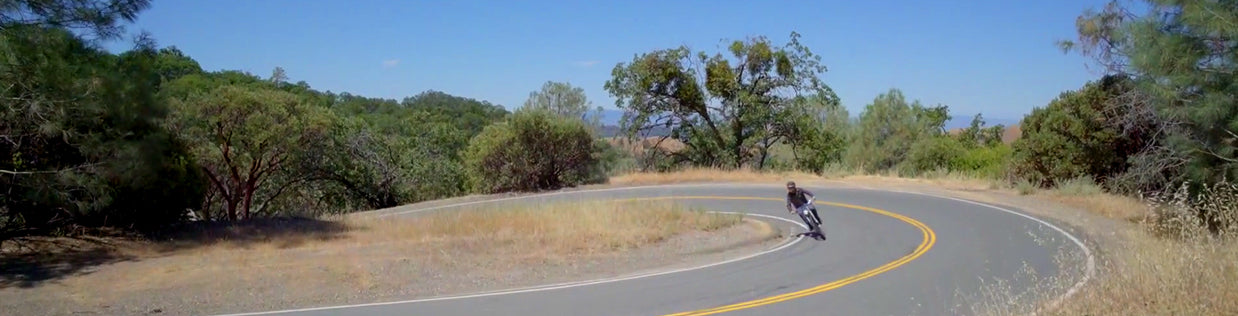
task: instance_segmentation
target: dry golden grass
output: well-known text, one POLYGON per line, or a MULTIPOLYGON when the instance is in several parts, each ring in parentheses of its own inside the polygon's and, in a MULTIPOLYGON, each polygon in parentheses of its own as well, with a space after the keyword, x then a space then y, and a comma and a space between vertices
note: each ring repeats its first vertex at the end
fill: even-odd
POLYGON ((1147 218, 1150 214, 1149 208, 1142 202, 1134 198, 1109 194, 1098 194, 1086 195, 1064 194, 1058 193, 1054 191, 1049 191, 1041 194, 1050 200, 1084 209, 1109 218, 1135 222, 1147 218))
POLYGON ((430 244, 472 244, 475 240, 485 244, 510 245, 533 248, 533 252, 557 255, 582 254, 627 249, 657 242, 674 235, 693 230, 711 231, 735 225, 742 219, 739 215, 715 214, 685 208, 668 201, 592 201, 575 203, 544 205, 528 205, 510 209, 494 208, 482 208, 440 213, 408 219, 386 219, 364 218, 346 220, 353 229, 364 233, 355 234, 350 242, 358 244, 373 245, 395 242, 416 242, 430 244))
POLYGON ((1061 308, 1050 313, 1056 315, 1238 315, 1238 247, 1232 242, 1202 239, 1183 241, 1162 239, 1141 230, 1123 234, 1127 241, 1127 246, 1117 249, 1106 249, 1114 252, 1115 263, 1101 267, 1100 278, 1093 284, 1062 304, 1061 308))
MULTIPOLYGON (((256 227, 279 227, 280 233, 265 232, 258 228, 215 227, 204 231, 180 235, 176 240, 126 244, 123 248, 108 250, 116 260, 98 263, 97 270, 88 274, 66 273, 52 287, 64 286, 73 294, 89 298, 93 302, 124 300, 156 293, 261 293, 282 288, 317 289, 322 292, 343 284, 350 290, 385 289, 389 291, 431 283, 444 283, 420 291, 436 291, 473 284, 488 284, 486 280, 506 278, 509 272, 552 263, 568 263, 654 244, 683 233, 716 231, 736 226, 743 221, 742 215, 709 213, 680 206, 671 201, 633 201, 629 202, 585 201, 498 208, 485 206, 462 210, 435 212, 409 218, 345 217, 256 227)), ((22 280, 8 280, 14 286, 22 280)))
MULTIPOLYGON (((1008 279, 989 283, 981 300, 971 306, 972 312, 979 315, 1023 315, 1038 309, 1041 315, 1238 315, 1238 244, 1212 237, 1198 228, 1190 233, 1191 239, 1175 240, 1158 237, 1149 232, 1149 228, 1118 231, 1123 243, 1106 248, 1108 262, 1098 266, 1097 277, 1073 296, 1063 301, 1052 310, 1043 305, 1078 280, 1074 277, 1052 276, 1046 278, 1025 272, 1015 278, 1040 283, 1038 287, 1029 291, 1010 288, 1008 279)), ((1060 264, 1067 259, 1058 258, 1060 264)))

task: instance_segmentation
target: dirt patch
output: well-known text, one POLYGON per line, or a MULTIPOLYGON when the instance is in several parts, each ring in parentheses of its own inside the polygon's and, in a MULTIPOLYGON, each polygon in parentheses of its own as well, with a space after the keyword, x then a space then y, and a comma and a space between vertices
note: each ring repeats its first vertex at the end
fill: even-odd
POLYGON ((347 229, 341 233, 279 234, 263 238, 204 238, 215 242, 189 247, 183 243, 114 252, 128 259, 116 260, 25 286, 9 286, 0 290, 0 308, 18 314, 64 315, 73 314, 129 315, 152 313, 175 315, 230 313, 397 300, 477 292, 615 276, 646 270, 667 269, 729 258, 762 250, 780 241, 783 234, 768 223, 644 203, 642 212, 606 212, 594 205, 592 217, 561 208, 515 211, 499 216, 470 217, 471 212, 452 212, 403 220, 346 220, 347 229), (575 215, 573 221, 556 225, 546 219, 575 215), (600 232, 621 232, 609 236, 600 232))

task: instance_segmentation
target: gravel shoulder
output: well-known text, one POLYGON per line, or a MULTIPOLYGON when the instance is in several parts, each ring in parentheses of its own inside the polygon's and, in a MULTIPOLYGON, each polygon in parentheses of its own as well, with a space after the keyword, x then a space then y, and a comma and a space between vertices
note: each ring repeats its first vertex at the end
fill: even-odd
POLYGON ((10 286, 0 290, 0 315, 196 315, 247 312, 426 298, 603 278, 686 267, 738 257, 764 250, 786 241, 785 225, 748 218, 741 224, 711 232, 695 231, 677 235, 652 245, 624 251, 562 256, 523 253, 519 247, 496 247, 497 251, 475 252, 455 252, 446 248, 432 251, 375 245, 359 246, 346 253, 321 251, 310 245, 298 248, 256 252, 249 256, 225 255, 223 260, 212 259, 209 253, 165 256, 100 265, 76 275, 28 287, 10 286))

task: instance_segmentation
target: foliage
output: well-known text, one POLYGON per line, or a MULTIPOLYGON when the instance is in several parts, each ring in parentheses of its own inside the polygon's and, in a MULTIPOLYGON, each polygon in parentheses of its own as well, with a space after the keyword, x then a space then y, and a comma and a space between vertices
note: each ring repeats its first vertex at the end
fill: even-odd
POLYGON ((960 160, 962 155, 966 149, 963 144, 953 138, 945 136, 932 136, 920 139, 913 144, 908 151, 906 160, 898 165, 899 173, 903 175, 916 176, 928 172, 952 168, 956 161, 960 160))
POLYGON ((187 154, 183 142, 160 127, 159 122, 167 111, 165 105, 152 95, 158 85, 156 54, 151 42, 143 40, 130 52, 119 56, 100 50, 61 26, 81 28, 86 32, 107 38, 120 29, 113 24, 120 20, 128 20, 146 5, 144 1, 119 2, 103 11, 87 2, 62 3, 58 2, 10 1, 0 8, 0 81, 5 82, 0 109, 0 192, 0 240, 21 234, 44 233, 77 225, 126 227, 148 229, 182 220, 185 210, 199 201, 202 189, 197 168, 187 154))
POLYGON ((1002 139, 1002 135, 1005 129, 1003 125, 997 125, 984 127, 985 122, 981 113, 975 115, 967 128, 961 131, 957 137, 960 142, 965 146, 969 148, 973 148, 978 146, 987 147, 995 146, 1001 143, 1002 139))
POLYGON ((950 170, 970 175, 988 179, 1007 179, 1012 153, 1011 147, 1003 143, 998 143, 990 146, 967 149, 957 156, 950 163, 950 170))
POLYGON ((627 111, 620 126, 630 139, 643 139, 647 132, 656 128, 671 128, 670 136, 686 145, 686 149, 672 154, 677 162, 686 162, 697 166, 738 167, 763 164, 769 147, 785 139, 802 137, 790 122, 785 121, 795 110, 794 97, 813 93, 832 104, 837 102, 836 95, 817 77, 827 69, 820 62, 820 58, 798 42, 799 35, 793 32, 789 44, 777 48, 764 37, 733 41, 729 46, 730 60, 719 53, 710 56, 703 52, 693 53, 686 47, 657 50, 634 57, 630 63, 619 63, 612 69, 612 78, 603 85, 616 100, 616 106, 627 111), (693 65, 704 65, 702 70, 693 65))
POLYGON ((892 89, 878 96, 869 104, 861 114, 855 135, 845 153, 845 161, 848 165, 869 172, 874 172, 893 168, 906 159, 914 144, 923 139, 943 135, 945 122, 949 120, 948 107, 942 105, 931 107, 923 106, 918 100, 908 103, 900 90, 892 89))
POLYGON ((818 95, 797 97, 794 101, 797 106, 786 112, 787 116, 779 119, 787 124, 788 132, 784 141, 791 144, 791 148, 795 169, 807 171, 819 174, 823 172, 826 165, 840 162, 849 136, 849 115, 846 109, 836 102, 818 95))
POLYGON ((454 156, 455 152, 446 152, 442 142, 455 142, 447 139, 459 137, 459 131, 446 124, 434 122, 421 122, 409 117, 405 122, 407 126, 429 126, 423 134, 405 133, 386 133, 353 116, 333 129, 328 139, 317 148, 315 158, 305 160, 304 170, 313 170, 318 178, 330 181, 342 187, 350 197, 359 202, 359 207, 367 209, 391 207, 402 204, 457 195, 465 190, 462 166, 454 156))
POLYGON ((1131 138, 1117 127, 1117 119, 1107 107, 1118 96, 1130 88, 1124 78, 1111 76, 1096 82, 1090 82, 1078 91, 1064 92, 1046 107, 1034 109, 1024 120, 1022 125, 1023 135, 1013 143, 1013 172, 1018 176, 1026 178, 1042 186, 1051 186, 1060 181, 1087 176, 1104 183, 1110 178, 1125 171, 1129 165, 1125 158, 1139 151, 1139 140, 1131 138))
POLYGON ((34 29, 56 29, 68 31, 76 30, 85 35, 94 36, 98 39, 111 39, 119 37, 125 31, 122 22, 131 22, 136 19, 137 14, 150 6, 150 0, 29 0, 4 0, 0 5, 0 30, 7 31, 13 29, 30 27, 34 29))
POLYGON ((287 92, 253 86, 223 85, 190 95, 185 99, 175 98, 170 100, 173 114, 169 121, 169 127, 193 144, 192 151, 216 191, 222 198, 224 215, 229 220, 249 218, 291 186, 307 180, 312 176, 296 166, 295 161, 302 158, 303 150, 323 141, 335 117, 324 109, 307 105, 305 100, 287 92), (264 198, 255 202, 255 197, 264 198))
POLYGON ((456 127, 464 131, 468 135, 476 135, 485 127, 504 118, 509 114, 503 107, 483 101, 452 95, 438 91, 430 90, 402 100, 401 105, 409 109, 423 111, 436 117, 434 121, 449 121, 454 122, 456 127))
POLYGON ((599 106, 592 109, 592 113, 590 113, 592 103, 586 97, 583 88, 573 86, 569 83, 546 81, 539 91, 531 92, 522 108, 547 110, 564 117, 579 119, 587 123, 591 126, 600 126, 602 108, 599 106))
POLYGON ((1077 21, 1079 40, 1062 42, 1067 50, 1075 49, 1092 57, 1109 72, 1134 77, 1144 100, 1128 100, 1128 111, 1156 119, 1153 131, 1157 140, 1137 156, 1142 173, 1131 178, 1143 180, 1140 184, 1162 179, 1171 184, 1188 182, 1202 185, 1235 178, 1238 174, 1238 111, 1233 91, 1238 83, 1235 76, 1238 69, 1235 41, 1238 34, 1238 7, 1227 1, 1156 1, 1141 1, 1147 8, 1140 15, 1116 1, 1110 2, 1101 12, 1087 11, 1077 21))
POLYGON ((505 121, 488 126, 478 135, 472 139, 464 155, 464 163, 473 187, 478 193, 549 190, 573 186, 599 180, 598 174, 604 172, 599 156, 597 141, 588 127, 578 119, 567 119, 545 110, 520 109, 505 121))

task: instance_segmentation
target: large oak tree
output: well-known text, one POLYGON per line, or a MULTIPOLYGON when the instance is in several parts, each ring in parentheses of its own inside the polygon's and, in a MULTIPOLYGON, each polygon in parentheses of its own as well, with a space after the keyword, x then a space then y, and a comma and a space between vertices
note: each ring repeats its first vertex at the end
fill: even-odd
POLYGON ((818 77, 827 70, 818 57, 798 41, 800 35, 793 32, 789 43, 779 48, 764 37, 733 41, 728 48, 729 58, 718 52, 711 56, 704 52, 693 53, 688 47, 661 49, 635 56, 631 62, 617 64, 612 71, 612 77, 604 86, 616 100, 616 105, 626 111, 621 123, 622 131, 631 138, 641 137, 658 128, 669 128, 672 132, 661 139, 674 138, 686 145, 686 149, 672 154, 676 162, 703 166, 726 167, 761 166, 771 145, 801 136, 800 131, 810 129, 794 128, 801 121, 792 119, 806 102, 792 102, 803 95, 816 95, 826 100, 825 104, 838 104, 833 91, 818 77))

